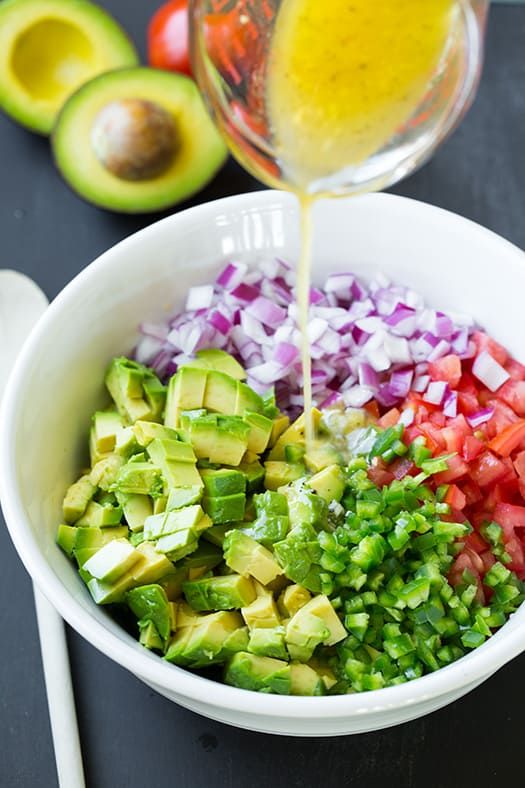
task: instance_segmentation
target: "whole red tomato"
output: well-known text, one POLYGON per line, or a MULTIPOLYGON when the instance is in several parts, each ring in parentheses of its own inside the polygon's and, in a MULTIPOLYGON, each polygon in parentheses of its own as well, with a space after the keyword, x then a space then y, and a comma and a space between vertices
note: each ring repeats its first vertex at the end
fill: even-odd
POLYGON ((185 73, 192 76, 189 51, 188 14, 188 0, 171 0, 158 9, 152 18, 148 27, 147 41, 148 45, 148 60, 151 66, 162 69, 185 73))

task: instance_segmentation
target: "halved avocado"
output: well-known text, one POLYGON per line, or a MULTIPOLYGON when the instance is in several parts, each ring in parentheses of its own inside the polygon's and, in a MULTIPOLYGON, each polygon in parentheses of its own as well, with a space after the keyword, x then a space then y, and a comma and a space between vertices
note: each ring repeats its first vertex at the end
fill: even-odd
POLYGON ((226 156, 226 147, 208 115, 197 87, 193 80, 183 75, 144 67, 115 70, 100 76, 81 87, 67 102, 60 113, 51 139, 56 163, 65 179, 78 194, 96 205, 111 210, 134 213, 156 211, 169 207, 189 197, 203 187, 223 164, 226 156))
POLYGON ((137 52, 125 33, 115 20, 101 8, 86 0, 3 0, 0 4, 0 107, 22 125, 42 134, 50 134, 58 113, 68 96, 82 84, 98 74, 116 68, 135 65, 139 62, 137 52))

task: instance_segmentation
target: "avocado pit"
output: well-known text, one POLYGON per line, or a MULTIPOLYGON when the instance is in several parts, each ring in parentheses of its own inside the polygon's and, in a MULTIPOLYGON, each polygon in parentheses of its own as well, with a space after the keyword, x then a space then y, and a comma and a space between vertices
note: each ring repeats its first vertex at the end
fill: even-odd
POLYGON ((159 104, 144 99, 132 98, 125 98, 108 103, 96 116, 92 127, 91 140, 93 149, 100 163, 113 175, 126 181, 141 181, 154 178, 164 173, 170 166, 179 147, 179 136, 176 124, 171 115, 159 104))

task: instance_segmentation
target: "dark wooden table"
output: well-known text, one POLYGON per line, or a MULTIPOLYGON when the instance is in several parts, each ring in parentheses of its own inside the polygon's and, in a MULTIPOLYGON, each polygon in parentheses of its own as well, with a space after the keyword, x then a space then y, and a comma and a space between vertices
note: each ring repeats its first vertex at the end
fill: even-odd
MULTIPOLYGON (((69 630, 68 636, 88 785, 92 788, 156 788, 163 785, 184 788, 342 787, 371 788, 482 788, 523 784, 523 710, 525 703, 525 655, 515 660, 469 696, 428 717, 387 731, 336 739, 286 739, 240 731, 197 716, 166 701, 69 630)), ((525 176, 525 7, 502 5, 493 9, 488 38, 487 63, 478 99, 465 122, 429 165, 394 190, 399 193, 434 203, 478 221, 525 248, 524 196, 525 176)), ((36 280, 51 298, 101 251, 158 218, 154 216, 125 217, 102 212, 86 204, 70 192, 52 166, 47 141, 31 135, 0 116, 0 266, 22 270, 36 280)), ((56 778, 30 581, 11 544, 5 528, 0 528, 0 787, 53 788, 56 778)), ((151 3, 141 0, 108 0, 104 4, 126 27, 142 49, 151 3)), ((231 162, 195 203, 261 187, 231 162)))

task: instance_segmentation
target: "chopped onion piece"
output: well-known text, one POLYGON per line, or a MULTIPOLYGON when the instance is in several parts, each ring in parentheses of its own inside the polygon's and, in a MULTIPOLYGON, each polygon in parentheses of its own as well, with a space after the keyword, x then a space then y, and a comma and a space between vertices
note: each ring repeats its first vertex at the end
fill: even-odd
POLYGON ((429 384, 423 398, 428 403, 436 405, 441 405, 445 397, 447 391, 448 385, 445 381, 431 381, 429 384))
POLYGON ((502 386, 510 377, 509 373, 492 357, 488 351, 483 350, 477 356, 473 364, 472 371, 473 375, 485 385, 490 391, 494 392, 502 386))
POLYGON ((465 417, 470 426, 475 429, 482 424, 490 420, 494 414, 494 407, 487 407, 465 417))
POLYGON ((213 285, 204 285, 200 286, 194 286, 189 289, 186 301, 186 311, 194 311, 202 309, 207 309, 212 305, 214 292, 213 285))

